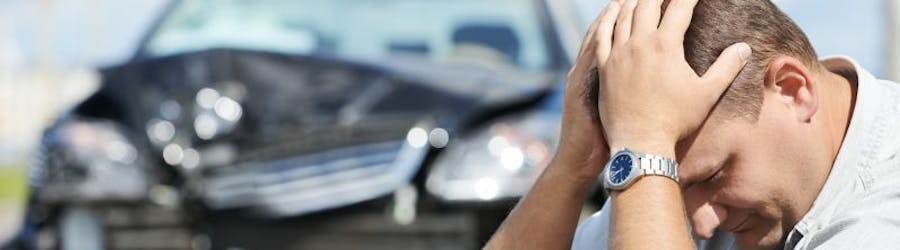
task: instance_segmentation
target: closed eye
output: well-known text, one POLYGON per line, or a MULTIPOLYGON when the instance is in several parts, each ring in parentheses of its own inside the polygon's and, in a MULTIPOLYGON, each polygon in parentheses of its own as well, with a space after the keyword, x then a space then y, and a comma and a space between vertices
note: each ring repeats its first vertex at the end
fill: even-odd
POLYGON ((697 185, 714 185, 720 182, 724 177, 723 170, 731 164, 733 158, 729 156, 723 164, 716 166, 717 170, 709 175, 702 179, 695 179, 694 181, 683 183, 682 189, 685 190, 689 189, 697 185))
POLYGON ((716 185, 720 183, 724 177, 724 171, 727 167, 731 165, 734 158, 730 156, 729 156, 723 164, 719 166, 717 171, 715 172, 705 180, 703 182, 713 185, 716 185))
POLYGON ((722 166, 724 167, 721 167, 711 176, 704 181, 705 182, 713 185, 719 183, 723 178, 723 169, 726 167, 722 166))

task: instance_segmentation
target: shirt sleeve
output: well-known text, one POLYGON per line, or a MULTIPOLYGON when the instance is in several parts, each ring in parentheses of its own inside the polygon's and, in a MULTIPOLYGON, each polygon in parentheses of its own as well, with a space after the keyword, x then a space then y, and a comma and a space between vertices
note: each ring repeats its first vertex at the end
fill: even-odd
POLYGON ((596 212, 578 226, 575 233, 571 249, 574 250, 584 250, 607 249, 608 245, 609 214, 604 212, 610 210, 610 200, 607 200, 604 204, 600 211, 596 212))

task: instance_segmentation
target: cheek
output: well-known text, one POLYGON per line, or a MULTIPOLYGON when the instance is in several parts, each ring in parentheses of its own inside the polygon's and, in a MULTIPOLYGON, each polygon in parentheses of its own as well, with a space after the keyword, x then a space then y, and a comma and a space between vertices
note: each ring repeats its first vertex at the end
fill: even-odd
POLYGON ((716 195, 717 200, 731 207, 756 210, 768 206, 768 197, 773 191, 773 179, 777 174, 767 170, 767 163, 762 156, 756 156, 741 153, 749 153, 746 151, 742 151, 731 156, 723 172, 723 177, 716 186, 717 190, 716 195))
POLYGON ((743 209, 751 210, 765 220, 777 221, 782 219, 784 201, 787 196, 785 187, 791 182, 782 171, 786 167, 778 163, 773 151, 778 150, 770 147, 764 147, 759 144, 754 144, 752 139, 748 139, 738 152, 734 155, 726 175, 721 184, 720 189, 716 196, 718 200, 728 206, 743 209))
POLYGON ((707 159, 716 159, 714 166, 721 167, 721 177, 706 186, 714 192, 713 197, 717 203, 722 203, 726 206, 735 208, 755 210, 769 206, 767 198, 774 190, 778 173, 771 170, 776 169, 772 167, 770 148, 766 147, 766 140, 761 138, 764 130, 757 124, 752 124, 737 122, 720 125, 710 132, 719 134, 717 143, 707 143, 703 145, 714 145, 706 153, 715 153, 716 157, 711 157, 707 159))

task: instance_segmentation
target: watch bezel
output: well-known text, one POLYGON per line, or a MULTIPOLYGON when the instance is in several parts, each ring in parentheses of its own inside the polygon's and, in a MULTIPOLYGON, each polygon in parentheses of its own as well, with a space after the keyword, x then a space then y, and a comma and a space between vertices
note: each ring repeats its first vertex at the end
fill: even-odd
POLYGON ((633 182, 633 180, 639 176, 640 169, 638 167, 638 162, 639 160, 635 152, 627 149, 622 149, 610 158, 604 169, 604 185, 606 189, 617 190, 625 189, 629 185, 633 182), (625 179, 620 183, 615 183, 610 179, 612 178, 610 170, 614 160, 618 158, 623 155, 627 155, 631 160, 631 165, 629 169, 629 172, 625 179))

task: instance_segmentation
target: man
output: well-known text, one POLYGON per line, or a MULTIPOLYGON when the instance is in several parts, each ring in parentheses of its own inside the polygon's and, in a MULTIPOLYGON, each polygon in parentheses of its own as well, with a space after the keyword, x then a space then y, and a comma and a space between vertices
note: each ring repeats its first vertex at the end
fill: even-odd
POLYGON ((737 248, 748 249, 810 249, 891 249, 900 245, 900 156, 900 85, 877 79, 849 59, 840 57, 817 61, 817 56, 799 27, 767 0, 616 0, 609 5, 589 29, 577 61, 568 76, 560 146, 553 161, 485 247, 492 249, 637 248, 644 249, 737 248), (611 197, 602 210, 582 224, 575 236, 575 228, 583 197, 600 174, 611 197))

